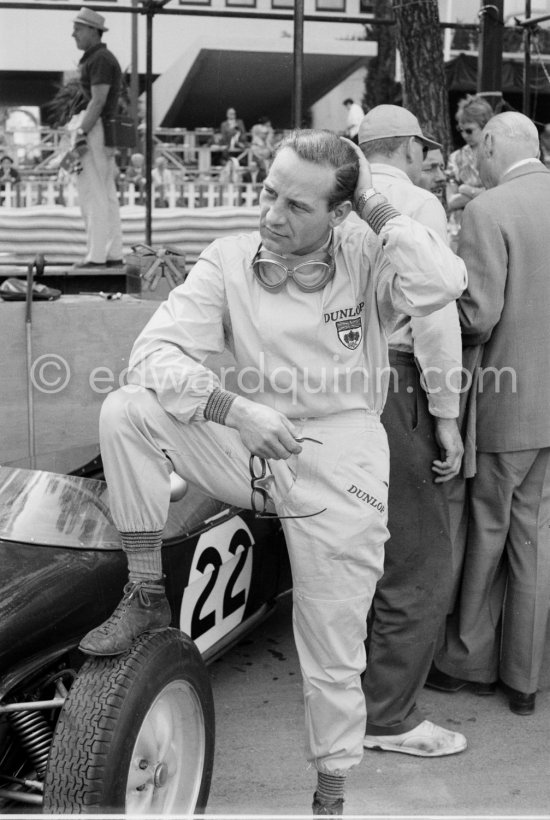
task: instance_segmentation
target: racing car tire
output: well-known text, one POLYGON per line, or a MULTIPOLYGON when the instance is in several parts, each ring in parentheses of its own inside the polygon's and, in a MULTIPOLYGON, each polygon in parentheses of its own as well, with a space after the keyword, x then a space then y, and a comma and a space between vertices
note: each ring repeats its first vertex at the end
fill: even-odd
POLYGON ((73 813, 177 814, 190 815, 204 812, 208 798, 213 768, 215 729, 213 697, 208 672, 197 648, 190 638, 175 628, 141 636, 126 653, 117 657, 87 659, 70 689, 57 723, 50 751, 44 785, 43 812, 48 813, 73 813))

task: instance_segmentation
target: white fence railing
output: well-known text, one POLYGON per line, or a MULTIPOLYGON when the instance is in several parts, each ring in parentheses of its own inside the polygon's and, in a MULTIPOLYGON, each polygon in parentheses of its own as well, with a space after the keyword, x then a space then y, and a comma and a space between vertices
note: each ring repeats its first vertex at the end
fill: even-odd
MULTIPOLYGON (((169 184, 161 192, 153 190, 152 197, 153 207, 184 208, 193 208, 225 206, 237 207, 242 206, 251 207, 258 204, 259 193, 262 185, 251 182, 232 182, 222 183, 217 180, 188 180, 169 184)), ((57 205, 71 207, 78 206, 78 194, 73 181, 62 182, 55 178, 46 177, 42 178, 26 178, 15 184, 4 183, 4 190, 0 190, 0 206, 15 208, 27 208, 42 205, 52 206, 57 205)), ((131 183, 123 183, 118 188, 120 205, 144 205, 144 195, 131 183)))

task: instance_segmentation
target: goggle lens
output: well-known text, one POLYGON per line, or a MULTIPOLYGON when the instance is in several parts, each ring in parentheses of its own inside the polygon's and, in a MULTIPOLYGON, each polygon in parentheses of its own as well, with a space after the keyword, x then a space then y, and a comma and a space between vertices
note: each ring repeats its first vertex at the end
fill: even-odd
POLYGON ((291 270, 278 261, 259 257, 262 252, 261 245, 252 263, 254 274, 263 287, 269 290, 276 290, 283 286, 290 277, 303 292, 314 292, 325 287, 334 275, 334 262, 325 262, 317 260, 308 261, 301 263, 291 270))

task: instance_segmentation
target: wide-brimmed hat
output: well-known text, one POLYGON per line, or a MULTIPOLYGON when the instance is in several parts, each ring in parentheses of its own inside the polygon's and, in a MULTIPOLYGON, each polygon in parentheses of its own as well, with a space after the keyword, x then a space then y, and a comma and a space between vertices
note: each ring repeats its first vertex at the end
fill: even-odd
POLYGON ((105 18, 94 10, 88 7, 82 7, 78 13, 77 17, 73 18, 73 23, 79 23, 99 30, 104 32, 109 30, 105 27, 105 18))
POLYGON ((429 149, 441 149, 442 145, 427 137, 423 134, 418 120, 415 115, 403 107, 389 104, 382 104, 371 109, 364 117, 359 125, 358 140, 359 145, 376 140, 397 137, 415 137, 422 141, 429 149))

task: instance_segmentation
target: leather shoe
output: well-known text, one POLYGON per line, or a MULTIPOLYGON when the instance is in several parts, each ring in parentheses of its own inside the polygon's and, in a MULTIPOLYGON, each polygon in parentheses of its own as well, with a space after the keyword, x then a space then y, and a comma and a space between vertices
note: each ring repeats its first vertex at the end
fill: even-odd
POLYGON ((106 268, 124 267, 124 263, 122 259, 107 259, 106 264, 106 268))
POLYGON ((528 715, 533 714, 535 710, 536 692, 532 693, 525 693, 503 684, 502 685, 503 689, 509 700, 509 707, 512 712, 519 715, 528 715))
POLYGON ((455 693, 466 687, 468 683, 467 681, 453 677, 439 670, 434 666, 432 666, 425 683, 426 688, 427 688, 450 693, 455 693))
POLYGON ((496 690, 496 683, 473 682, 453 677, 439 670, 433 665, 425 683, 426 688, 428 688, 449 693, 455 693, 463 689, 467 688, 479 696, 485 696, 494 694, 496 690))

